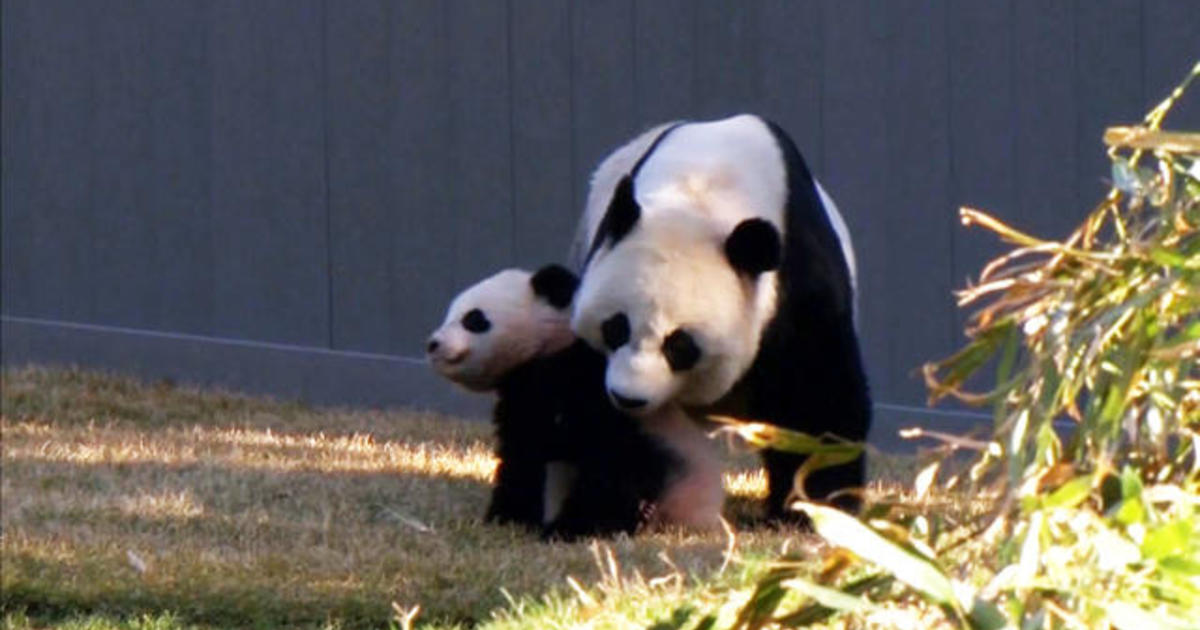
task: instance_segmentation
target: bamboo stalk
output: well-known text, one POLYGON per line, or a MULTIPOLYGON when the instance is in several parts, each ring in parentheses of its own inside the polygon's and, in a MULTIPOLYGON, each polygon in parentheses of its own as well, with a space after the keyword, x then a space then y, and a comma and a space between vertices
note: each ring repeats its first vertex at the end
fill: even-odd
POLYGON ((1126 147, 1141 150, 1162 150, 1179 153, 1200 152, 1200 133, 1188 132, 1175 132, 1155 130, 1146 127, 1138 126, 1125 127, 1109 127, 1105 132, 1103 138, 1104 143, 1113 147, 1126 147))

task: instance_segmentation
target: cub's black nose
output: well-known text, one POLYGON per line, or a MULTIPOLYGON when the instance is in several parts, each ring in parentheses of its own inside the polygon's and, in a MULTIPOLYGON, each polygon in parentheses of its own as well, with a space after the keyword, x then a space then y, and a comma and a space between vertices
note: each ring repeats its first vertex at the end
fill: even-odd
POLYGON ((615 403, 620 407, 624 409, 635 409, 643 407, 649 402, 645 399, 628 398, 621 395, 614 391, 610 390, 610 394, 615 403))
POLYGON ((431 354, 437 351, 440 345, 436 339, 431 339, 427 345, 427 353, 431 354))

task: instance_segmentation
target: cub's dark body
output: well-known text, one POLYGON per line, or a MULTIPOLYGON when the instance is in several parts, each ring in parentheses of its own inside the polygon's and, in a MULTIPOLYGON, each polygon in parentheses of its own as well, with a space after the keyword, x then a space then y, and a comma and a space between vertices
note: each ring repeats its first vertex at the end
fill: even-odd
POLYGON ((604 386, 605 358, 579 340, 559 353, 530 360, 504 376, 497 389, 498 399, 494 411, 499 462, 495 486, 486 517, 488 521, 517 523, 542 529, 544 538, 571 539, 582 536, 633 533, 644 521, 648 509, 663 492, 671 475, 682 465, 677 456, 657 440, 641 431, 636 420, 615 410, 608 401, 604 386), (563 499, 553 518, 544 524, 548 465, 554 462, 566 464, 574 473, 563 499))

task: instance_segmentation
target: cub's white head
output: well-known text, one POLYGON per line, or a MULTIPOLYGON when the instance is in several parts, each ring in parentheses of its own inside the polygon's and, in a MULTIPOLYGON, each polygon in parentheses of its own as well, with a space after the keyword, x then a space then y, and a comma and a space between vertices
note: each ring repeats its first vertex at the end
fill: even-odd
POLYGON ((578 282, 574 274, 557 265, 550 265, 534 273, 517 269, 504 270, 464 290, 451 303, 441 326, 433 332, 426 345, 427 356, 432 367, 442 376, 471 390, 486 391, 495 388, 506 374, 527 361, 556 352, 570 345, 575 339, 569 327, 570 305, 578 282))

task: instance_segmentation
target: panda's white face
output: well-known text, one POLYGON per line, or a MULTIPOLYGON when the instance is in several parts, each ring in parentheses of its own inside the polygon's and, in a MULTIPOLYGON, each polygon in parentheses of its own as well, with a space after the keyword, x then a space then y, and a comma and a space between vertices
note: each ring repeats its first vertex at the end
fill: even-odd
POLYGON ((531 281, 532 274, 524 270, 511 269, 500 272, 470 287, 457 296, 450 305, 443 324, 433 332, 427 343, 427 355, 432 367, 444 377, 472 390, 483 391, 495 388, 501 378, 515 367, 531 359, 558 351, 571 343, 574 337, 569 328, 569 309, 557 308, 535 294, 531 281))
POLYGON ((776 273, 770 272, 754 275, 740 273, 730 265, 723 248, 726 235, 716 223, 692 212, 660 211, 654 218, 642 221, 610 252, 601 252, 589 264, 577 299, 571 328, 585 341, 608 354, 606 385, 614 404, 628 413, 647 416, 669 401, 693 406, 710 404, 722 397, 748 368, 757 353, 762 329, 774 308, 776 296, 776 273))

